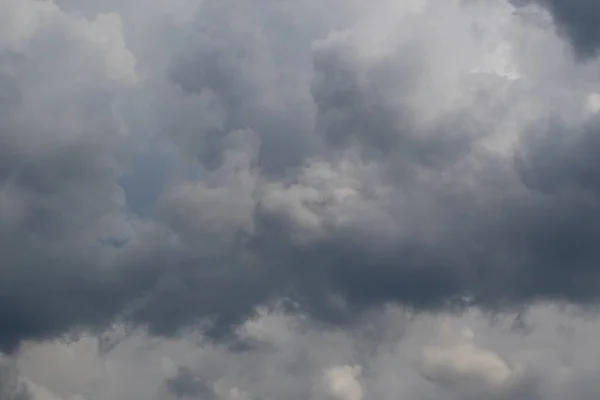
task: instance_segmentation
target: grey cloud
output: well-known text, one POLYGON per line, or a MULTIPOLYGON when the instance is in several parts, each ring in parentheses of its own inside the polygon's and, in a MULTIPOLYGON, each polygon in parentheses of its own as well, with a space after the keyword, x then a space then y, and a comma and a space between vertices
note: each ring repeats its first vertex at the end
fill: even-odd
POLYGON ((42 337, 66 333, 79 325, 104 326, 120 311, 125 290, 119 275, 129 273, 115 268, 111 254, 99 240, 106 237, 122 237, 128 226, 121 213, 123 206, 122 191, 116 181, 127 154, 123 151, 119 125, 113 116, 112 101, 131 78, 130 55, 123 46, 118 35, 105 37, 105 43, 113 49, 110 57, 104 57, 101 44, 94 43, 94 35, 103 35, 118 27, 118 16, 104 16, 92 21, 65 15, 52 2, 2 2, 3 15, 15 22, 14 41, 3 45, 2 77, 14 90, 14 96, 4 103, 6 114, 0 123, 2 170, 0 184, 0 247, 3 259, 0 318, 3 328, 0 334, 3 349, 12 349, 25 337, 42 337), (22 15, 33 25, 33 31, 19 30, 22 15))
POLYGON ((11 360, 2 355, 1 354, 0 365, 0 400, 27 400, 31 398, 29 390, 26 384, 19 379, 19 373, 15 366, 15 363, 11 360))
MULTIPOLYGON (((215 168, 223 152, 222 141, 229 131, 250 128, 262 138, 262 144, 259 157, 263 173, 280 174, 286 167, 299 164, 314 145, 311 129, 312 109, 305 82, 308 78, 305 73, 310 66, 309 44, 313 37, 304 37, 300 27, 288 26, 289 34, 283 39, 279 33, 282 28, 279 18, 288 18, 288 14, 264 3, 257 7, 244 6, 237 13, 231 14, 230 9, 240 7, 229 2, 206 2, 194 21, 190 33, 182 37, 181 51, 174 55, 167 72, 172 83, 191 96, 209 96, 215 106, 222 110, 222 122, 199 133, 195 121, 183 141, 205 166, 215 168)), ((302 7, 291 5, 288 13, 302 12, 302 7)), ((174 134, 180 136, 186 128, 174 130, 174 134)), ((313 2, 306 2, 308 8, 314 8, 313 2)), ((184 119, 173 122, 177 124, 186 123, 184 119)), ((197 111, 191 110, 193 119, 197 111)))
POLYGON ((493 311, 521 308, 540 301, 565 301, 583 305, 596 304, 598 297, 597 167, 594 161, 596 118, 586 107, 585 84, 594 87, 594 75, 585 67, 561 58, 559 69, 533 58, 527 47, 553 51, 560 45, 543 29, 513 17, 513 8, 493 2, 486 5, 436 1, 424 9, 394 2, 352 3, 340 12, 340 2, 257 2, 252 6, 209 0, 197 5, 197 12, 178 24, 161 20, 160 11, 153 24, 136 20, 125 8, 117 14, 83 17, 51 2, 4 0, 0 5, 15 22, 21 14, 34 18, 34 29, 15 27, 0 62, 2 97, 0 164, 0 249, 3 255, 0 285, 0 348, 13 351, 24 339, 41 340, 85 329, 102 330, 115 321, 147 327, 152 334, 172 336, 187 328, 202 327, 211 338, 232 338, 236 328, 262 305, 288 299, 290 306, 322 322, 349 323, 391 301, 421 311, 460 309, 469 304, 493 311), (505 61, 524 75, 510 79, 487 50, 508 43, 518 47, 505 61), (519 137, 519 158, 492 148, 486 141, 509 134, 519 137), (139 164, 169 159, 154 172, 139 173, 139 164), (471 27, 489 17, 480 36, 474 37, 471 27), (161 33, 161 42, 144 35, 154 28, 161 33), (140 24, 138 31, 123 27, 140 24))
POLYGON ((96 353, 97 339, 88 335, 73 344, 53 342, 27 345, 17 358, 22 380, 29 381, 34 395, 42 388, 60 398, 68 399, 79 395, 91 400, 115 396, 134 399, 176 398, 176 391, 184 398, 245 399, 284 398, 288 399, 317 398, 352 400, 376 397, 385 400, 403 396, 421 400, 444 398, 459 400, 486 398, 496 400, 517 400, 532 399, 559 400, 568 396, 577 400, 596 398, 599 392, 592 380, 598 368, 597 350, 594 345, 599 320, 552 307, 533 307, 528 318, 533 328, 527 335, 511 330, 510 326, 515 315, 503 315, 493 324, 479 312, 471 310, 461 316, 412 314, 394 306, 363 319, 360 326, 345 331, 321 329, 305 320, 294 318, 277 311, 263 312, 245 322, 237 334, 238 338, 260 340, 264 345, 242 353, 231 351, 223 344, 208 344, 194 335, 185 335, 177 339, 158 340, 136 332, 120 343, 115 351, 102 355, 96 353), (383 335, 375 339, 367 333, 374 329, 383 335), (572 336, 563 334, 568 327, 572 336))
POLYGON ((176 398, 190 398, 207 400, 211 400, 215 398, 215 395, 212 389, 200 378, 195 376, 193 371, 184 367, 179 367, 176 375, 172 378, 168 378, 166 382, 168 391, 174 394, 176 398))
MULTIPOLYGON (((291 208, 276 215, 269 199, 260 201, 254 234, 250 235, 251 252, 258 255, 272 288, 290 287, 307 305, 311 312, 328 319, 391 300, 421 308, 440 307, 471 301, 492 308, 548 299, 587 301, 596 298, 594 273, 590 271, 584 280, 572 274, 564 262, 575 261, 581 274, 595 263, 594 249, 588 245, 595 241, 593 218, 595 205, 574 194, 548 198, 527 183, 527 172, 522 168, 515 172, 510 161, 478 150, 475 143, 492 126, 470 121, 468 112, 445 116, 436 121, 435 129, 413 128, 410 113, 389 104, 383 89, 411 98, 411 87, 394 90, 384 81, 380 88, 369 80, 371 71, 362 69, 360 50, 348 49, 343 40, 318 49, 315 54, 315 79, 311 90, 317 107, 317 130, 334 149, 372 146, 389 155, 366 159, 375 160, 384 177, 396 183, 383 187, 392 191, 386 208, 377 210, 390 218, 406 218, 406 236, 394 232, 386 237, 381 232, 364 232, 365 226, 336 226, 336 198, 326 199, 317 181, 284 183, 281 195, 322 224, 325 234, 308 243, 298 244, 294 237, 301 215, 291 208), (313 201, 294 197, 318 190, 321 197, 313 201), (449 175, 459 180, 461 174, 476 183, 462 186, 449 175), (328 310, 328 298, 340 295, 341 301, 328 310), (421 161, 446 157, 451 157, 442 163, 421 161)), ((549 164, 543 166, 536 147, 523 157, 554 181, 564 165, 552 162, 557 156, 544 152, 549 164)), ((418 77, 394 68, 396 83, 420 81, 418 77)), ((576 160, 580 159, 576 149, 590 149, 584 144, 557 150, 576 160)), ((539 146, 556 141, 542 132, 539 146)), ((401 47, 398 58, 414 56, 401 47)), ((560 135, 571 136, 559 128, 552 128, 560 135)), ((359 192, 367 183, 358 181, 359 192)), ((592 165, 587 174, 593 177, 592 165)))
POLYGON ((600 29, 598 28, 600 19, 600 3, 594 0, 536 0, 532 1, 528 0, 514 0, 514 3, 519 5, 535 3, 544 7, 551 13, 559 34, 567 39, 573 47, 577 56, 584 59, 597 56, 600 43, 600 29))

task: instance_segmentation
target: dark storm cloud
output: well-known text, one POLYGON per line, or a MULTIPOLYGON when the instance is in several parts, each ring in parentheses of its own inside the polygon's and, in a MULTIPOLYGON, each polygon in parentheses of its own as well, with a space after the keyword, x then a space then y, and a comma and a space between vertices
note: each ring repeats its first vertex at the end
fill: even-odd
MULTIPOLYGON (((598 299, 600 253, 595 245, 600 238, 597 149, 595 117, 562 124, 541 116, 518 132, 523 138, 518 157, 499 155, 481 146, 521 97, 520 82, 479 74, 483 84, 462 79, 472 57, 468 50, 478 43, 462 19, 466 9, 448 3, 425 10, 402 40, 376 48, 364 37, 394 38, 399 21, 380 22, 400 11, 384 2, 372 7, 359 2, 338 13, 338 2, 257 2, 256 7, 240 6, 238 2, 206 0, 189 23, 159 25, 165 43, 156 53, 140 51, 137 69, 116 15, 88 19, 64 12, 51 2, 3 0, 8 16, 17 20, 17 13, 32 16, 38 24, 26 41, 15 39, 16 56, 7 49, 0 61, 0 244, 0 349, 13 350, 22 340, 55 337, 80 329, 103 329, 116 320, 148 327, 155 334, 172 335, 187 327, 202 326, 212 338, 225 338, 260 305, 290 298, 312 316, 327 322, 349 322, 362 312, 392 301, 419 310, 440 310, 472 304, 493 310, 522 306, 543 300, 595 304, 598 299), (179 158, 154 174, 127 173, 140 147, 159 137, 179 158), (448 56, 444 50, 453 39, 467 43, 448 56), (427 20, 448 15, 447 24, 429 25, 427 20)), ((576 66, 568 66, 563 83, 580 76, 576 66)), ((526 99, 547 108, 545 97, 534 92, 526 99)))
MULTIPOLYGON (((470 119, 469 113, 461 111, 443 116, 431 128, 415 128, 410 107, 391 103, 386 91, 410 98, 416 85, 426 79, 419 74, 419 54, 403 47, 392 57, 370 69, 363 69, 351 36, 339 35, 320 43, 313 51, 314 75, 311 91, 317 110, 316 132, 334 153, 358 147, 367 161, 375 159, 384 183, 391 186, 390 202, 383 211, 389 219, 399 218, 408 223, 402 232, 388 232, 377 226, 336 226, 334 219, 335 199, 320 198, 305 207, 296 190, 321 190, 317 181, 283 183, 281 195, 322 221, 325 233, 303 243, 296 240, 298 225, 293 208, 280 212, 270 205, 269 198, 258 201, 253 230, 247 239, 238 239, 236 249, 257 258, 254 277, 241 279, 244 273, 234 270, 240 280, 249 282, 245 289, 235 289, 236 297, 242 297, 261 289, 263 299, 288 293, 299 300, 312 315, 329 320, 343 320, 361 310, 392 300, 419 309, 437 309, 474 304, 493 309, 552 299, 586 302, 596 300, 598 279, 594 266, 599 260, 594 244, 598 237, 596 226, 597 205, 584 181, 592 181, 597 169, 592 158, 584 155, 593 153, 594 120, 585 123, 590 127, 566 127, 541 121, 536 128, 536 140, 524 144, 519 164, 477 149, 470 153, 474 141, 483 136, 489 127, 470 119), (574 188, 548 196, 540 185, 563 185, 568 182, 574 188), (460 184, 462 174, 472 181, 470 185, 460 184), (586 135, 576 135, 582 129, 591 132, 586 135), (386 78, 386 71, 393 71, 393 78, 386 78)), ((204 61, 187 72, 192 78, 204 70, 204 61)), ((360 193, 367 207, 371 202, 368 193, 360 193)), ((232 311, 247 302, 233 300, 232 311)), ((368 190, 366 182, 360 181, 360 190, 368 190)), ((184 75, 178 75, 178 82, 185 81, 184 75)), ((337 173, 334 167, 325 173, 337 173)))
MULTIPOLYGON (((22 48, 17 35, 14 51, 3 49, 5 56, 0 64, 0 75, 10 91, 4 91, 3 117, 0 121, 0 159, 0 251, 2 255, 0 302, 0 347, 12 350, 24 337, 39 338, 64 334, 77 326, 103 327, 121 311, 131 283, 145 285, 145 278, 126 278, 136 267, 117 268, 101 239, 122 237, 123 224, 118 214, 123 206, 121 190, 116 182, 124 155, 118 125, 113 116, 113 100, 127 78, 119 68, 123 66, 127 72, 127 53, 119 49, 118 36, 113 60, 94 51, 87 34, 93 36, 95 30, 113 29, 116 18, 106 16, 91 22, 75 18, 70 20, 51 3, 38 1, 20 3, 2 2, 3 15, 12 20, 24 15, 31 17, 36 30, 26 39, 27 45, 22 48)), ((144 270, 144 276, 152 276, 151 270, 144 270)))
POLYGON ((600 47, 600 3, 596 0, 513 0, 513 4, 520 5, 535 3, 543 6, 550 12, 556 25, 558 33, 569 41, 578 56, 584 59, 598 55, 598 51, 600 47))

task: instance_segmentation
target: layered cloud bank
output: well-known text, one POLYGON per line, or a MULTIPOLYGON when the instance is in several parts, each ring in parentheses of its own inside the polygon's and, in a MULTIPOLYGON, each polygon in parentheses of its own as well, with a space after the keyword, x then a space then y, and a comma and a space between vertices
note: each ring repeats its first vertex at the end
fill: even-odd
MULTIPOLYGON (((517 312, 542 303, 595 307, 600 297, 600 164, 597 160, 600 99, 597 53, 600 43, 600 7, 596 1, 438 0, 319 0, 282 1, 182 0, 176 1, 0 0, 0 349, 12 355, 21 344, 103 332, 114 324, 166 338, 194 330, 221 343, 236 342, 239 328, 256 317, 257 307, 281 305, 287 315, 306 316, 311 324, 355 330, 355 323, 390 304, 416 313, 463 311, 517 312)), ((445 382, 448 368, 477 375, 479 368, 453 364, 456 351, 488 366, 491 376, 472 378, 513 397, 499 388, 522 372, 494 353, 482 353, 467 342, 456 347, 424 349, 426 379, 445 382)), ((342 364, 326 374, 318 395, 359 399, 366 397, 360 378, 365 367, 342 364)), ((171 384, 184 394, 192 377, 171 384)), ((17 379, 1 370, 0 379, 17 379)))
POLYGON ((254 344, 242 353, 223 344, 210 344, 195 336, 161 340, 136 332, 123 337, 109 354, 97 354, 101 342, 96 338, 87 336, 72 344, 57 343, 25 344, 18 358, 1 365, 0 382, 9 384, 0 388, 1 399, 71 400, 90 399, 201 399, 212 400, 273 399, 349 400, 410 398, 420 400, 444 399, 459 400, 481 399, 500 400, 560 400, 566 398, 585 400, 598 398, 600 387, 597 381, 598 365, 598 349, 594 345, 599 323, 550 307, 536 307, 525 317, 519 317, 515 325, 515 315, 506 315, 496 319, 493 324, 479 313, 471 312, 459 317, 415 316, 390 307, 356 329, 343 331, 323 331, 302 320, 275 312, 262 312, 242 325, 238 332, 239 337, 254 344))

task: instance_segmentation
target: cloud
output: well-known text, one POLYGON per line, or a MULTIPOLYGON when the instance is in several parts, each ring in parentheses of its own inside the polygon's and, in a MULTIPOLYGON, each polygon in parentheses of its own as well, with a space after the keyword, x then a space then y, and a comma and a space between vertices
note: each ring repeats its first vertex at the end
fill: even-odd
POLYGON ((534 3, 541 5, 549 11, 556 25, 559 34, 567 39, 573 47, 574 51, 579 57, 586 58, 595 57, 598 53, 598 47, 600 44, 600 31, 598 28, 598 15, 600 15, 600 6, 595 0, 579 0, 575 1, 557 0, 535 0, 534 2, 527 0, 515 0, 514 3, 520 5, 534 3))
POLYGON ((98 270, 103 264, 96 239, 123 229, 119 214, 122 203, 122 192, 116 182, 121 155, 119 149, 120 131, 113 117, 112 100, 119 90, 135 81, 133 56, 128 52, 119 33, 120 20, 117 14, 103 15, 90 20, 68 16, 51 2, 25 1, 1 1, 2 16, 12 23, 2 25, 8 32, 3 37, 1 79, 10 90, 3 107, 0 178, 1 232, 0 246, 4 258, 2 299, 0 319, 5 327, 0 335, 3 348, 14 346, 24 336, 51 333, 60 334, 72 328, 73 318, 111 318, 100 308, 90 307, 94 297, 110 308, 110 295, 106 297, 101 281, 110 278, 98 270))
POLYGON ((19 379, 18 371, 13 361, 3 356, 0 360, 0 399, 5 400, 29 400, 31 395, 28 385, 19 379))
MULTIPOLYGON (((116 323, 168 337, 197 328, 213 339, 235 339, 235 331, 262 306, 285 303, 288 312, 306 315, 314 322, 349 327, 367 313, 393 302, 420 313, 454 310, 472 306, 488 311, 517 311, 542 302, 594 305, 598 302, 598 167, 595 162, 598 88, 596 61, 580 62, 570 56, 557 32, 520 15, 510 2, 416 1, 258 1, 246 4, 228 0, 173 3, 172 7, 134 0, 118 3, 24 0, 0 0, 0 88, 0 250, 4 257, 0 274, 0 348, 12 353, 23 341, 55 339, 88 331, 101 332, 116 323)), ((465 357, 512 371, 499 358, 467 346, 465 357)), ((562 8, 544 3, 563 27, 562 8)))
POLYGON ((421 372, 426 378, 437 386, 444 387, 459 398, 468 398, 480 396, 494 398, 502 398, 516 386, 524 380, 522 365, 510 365, 497 354, 487 349, 481 348, 473 343, 474 335, 470 329, 466 328, 460 333, 459 337, 447 343, 435 346, 430 346, 422 348, 421 372))
POLYGON ((28 383, 32 399, 74 399, 96 400, 109 398, 152 399, 259 399, 263 398, 360 399, 372 396, 385 400, 403 396, 421 400, 436 398, 513 400, 530 399, 558 400, 568 396, 576 400, 597 398, 600 388, 594 381, 598 367, 598 354, 593 345, 599 319, 580 315, 573 311, 544 306, 532 308, 524 319, 529 327, 527 333, 513 328, 515 314, 503 315, 493 321, 478 311, 472 310, 460 316, 412 314, 395 307, 376 313, 354 329, 342 331, 318 328, 305 319, 290 316, 280 311, 264 311, 244 324, 238 333, 240 339, 254 338, 259 344, 246 352, 231 350, 226 344, 209 342, 195 334, 183 335, 176 339, 159 339, 137 331, 119 343, 112 353, 98 354, 98 337, 88 336, 69 344, 63 342, 27 343, 13 362, 16 378, 28 383), (373 330, 383 335, 374 338, 373 330))
POLYGON ((361 400, 363 397, 363 390, 361 385, 357 378, 360 373, 360 367, 344 365, 345 366, 340 366, 332 367, 326 370, 323 375, 323 389, 327 395, 335 399, 348 400, 361 400))
POLYGON ((179 368, 176 375, 174 377, 167 379, 167 385, 168 391, 172 393, 177 398, 200 398, 209 400, 215 398, 215 395, 212 388, 208 387, 203 381, 194 376, 194 373, 188 369, 184 368, 179 368))

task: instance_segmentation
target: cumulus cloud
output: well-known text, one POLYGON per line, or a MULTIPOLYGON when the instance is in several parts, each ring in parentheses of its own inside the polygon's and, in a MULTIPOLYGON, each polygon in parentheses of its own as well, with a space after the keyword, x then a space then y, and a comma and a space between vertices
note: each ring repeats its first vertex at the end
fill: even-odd
MULTIPOLYGON (((418 313, 464 310, 468 306, 495 312, 519 311, 543 302, 596 306, 600 285, 598 175, 598 64, 595 58, 594 3, 540 1, 526 9, 512 1, 417 0, 413 1, 253 1, 205 0, 164 3, 142 1, 0 0, 0 307, 0 348, 9 354, 25 343, 103 332, 114 324, 170 338, 196 329, 210 339, 226 339, 228 346, 265 352, 265 338, 237 338, 239 328, 260 330, 267 317, 248 323, 259 307, 280 304, 291 315, 303 315, 312 323, 355 329, 354 323, 391 303, 418 313), (572 57, 570 46, 587 59, 572 57)), ((458 343, 428 347, 421 356, 422 372, 434 387, 461 386, 454 396, 522 396, 538 389, 537 376, 525 373, 499 353, 463 338, 458 343)), ((321 375, 306 372, 305 383, 279 389, 302 397, 319 396, 358 400, 369 397, 368 369, 353 359, 317 362, 321 375)), ((210 377, 194 377, 190 369, 176 365, 160 390, 172 396, 256 398, 267 393, 210 377)), ((121 342, 108 337, 102 345, 103 355, 121 342)), ((62 388, 55 396, 86 395, 62 388)), ((55 385, 37 382, 30 393, 55 385)))
POLYGON ((210 342, 195 334, 184 335, 176 339, 157 339, 138 330, 123 340, 109 354, 98 354, 98 337, 88 336, 70 344, 64 342, 28 343, 12 362, 12 380, 28 383, 30 398, 38 400, 73 399, 91 400, 117 398, 140 399, 257 399, 278 398, 301 399, 361 399, 373 397, 385 400, 406 397, 422 400, 444 398, 460 400, 471 399, 515 400, 528 399, 558 400, 567 397, 580 400, 598 398, 600 387, 595 383, 598 367, 598 352, 594 345, 599 319, 579 315, 574 311, 545 306, 532 308, 524 320, 529 327, 526 332, 514 328, 515 314, 503 315, 493 321, 478 311, 472 310, 461 316, 417 315, 392 307, 364 320, 362 325, 350 330, 334 330, 318 328, 305 319, 290 316, 280 311, 263 311, 243 325, 237 334, 241 338, 254 339, 257 345, 244 352, 233 350, 226 344, 210 342), (384 336, 374 337, 373 331, 384 332, 384 336))
POLYGON ((424 347, 422 351, 422 365, 421 370, 424 376, 434 384, 447 387, 460 398, 470 397, 499 398, 505 391, 510 389, 521 380, 522 369, 521 365, 510 365, 497 354, 492 351, 473 345, 474 333, 467 327, 460 333, 460 337, 444 345, 443 342, 449 338, 442 338, 442 345, 424 347))

